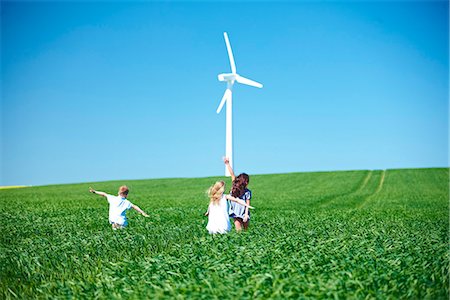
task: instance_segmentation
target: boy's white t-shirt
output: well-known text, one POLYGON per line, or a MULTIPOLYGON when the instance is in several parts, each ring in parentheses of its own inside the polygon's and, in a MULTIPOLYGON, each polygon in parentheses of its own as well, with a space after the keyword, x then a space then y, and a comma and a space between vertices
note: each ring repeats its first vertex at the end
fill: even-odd
POLYGON ((127 225, 126 212, 126 210, 130 209, 132 205, 132 203, 125 198, 123 198, 120 196, 107 195, 107 200, 109 203, 109 219, 110 223, 116 223, 124 226, 127 225))

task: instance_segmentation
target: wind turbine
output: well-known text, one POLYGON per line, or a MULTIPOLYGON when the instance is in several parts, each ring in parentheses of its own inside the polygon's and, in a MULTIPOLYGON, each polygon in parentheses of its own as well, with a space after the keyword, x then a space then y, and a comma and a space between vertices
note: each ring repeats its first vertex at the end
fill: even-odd
MULTIPOLYGON (((223 73, 218 75, 218 80, 227 82, 227 88, 225 92, 217 110, 217 115, 221 111, 225 103, 227 104, 226 109, 226 155, 229 159, 230 166, 233 167, 233 152, 232 125, 232 88, 235 81, 239 83, 256 87, 261 88, 264 86, 259 83, 249 79, 241 76, 237 73, 232 51, 228 37, 227 33, 224 31, 224 37, 230 62, 231 68, 232 73, 223 73)), ((225 165, 225 176, 229 177, 230 173, 225 165)))

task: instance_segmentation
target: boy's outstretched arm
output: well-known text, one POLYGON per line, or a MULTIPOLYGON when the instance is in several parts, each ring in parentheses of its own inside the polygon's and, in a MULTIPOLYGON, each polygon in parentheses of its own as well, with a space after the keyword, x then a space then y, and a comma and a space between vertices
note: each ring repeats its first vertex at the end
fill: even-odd
POLYGON ((149 215, 147 214, 141 209, 136 205, 132 204, 132 206, 131 207, 137 211, 137 212, 141 214, 145 217, 149 217, 149 215))
POLYGON ((229 158, 227 157, 223 157, 223 160, 231 176, 232 181, 234 181, 236 177, 230 164, 229 163, 229 158))
POLYGON ((238 198, 236 198, 230 195, 226 195, 226 197, 228 200, 236 202, 240 204, 241 205, 245 206, 249 208, 253 209, 255 208, 251 206, 242 200, 238 198))
POLYGON ((105 197, 107 197, 107 194, 103 192, 99 191, 97 191, 93 189, 90 187, 89 190, 89 192, 105 197))

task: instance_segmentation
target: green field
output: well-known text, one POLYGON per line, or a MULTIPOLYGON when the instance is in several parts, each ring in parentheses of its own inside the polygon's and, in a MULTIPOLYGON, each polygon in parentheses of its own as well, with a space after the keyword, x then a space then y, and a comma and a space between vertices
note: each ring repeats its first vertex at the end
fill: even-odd
POLYGON ((62 185, 5 190, 0 190, 1 243, 0 248, 0 298, 88 298, 182 299, 187 298, 224 299, 310 298, 449 299, 449 169, 411 169, 405 170, 300 173, 251 176, 250 188, 253 193, 252 205, 256 207, 252 214, 250 229, 246 232, 210 236, 205 229, 207 220, 203 215, 208 205, 205 191, 217 178, 141 180, 62 185), (130 187, 129 199, 150 214, 150 218, 145 218, 132 211, 128 211, 129 227, 121 231, 113 231, 108 222, 108 205, 104 198, 88 193, 88 186, 114 194, 122 183, 130 187))

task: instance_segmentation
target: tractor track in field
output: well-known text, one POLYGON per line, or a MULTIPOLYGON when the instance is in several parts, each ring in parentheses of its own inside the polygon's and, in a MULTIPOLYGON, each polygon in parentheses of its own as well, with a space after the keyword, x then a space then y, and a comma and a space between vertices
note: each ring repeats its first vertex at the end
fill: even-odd
POLYGON ((359 192, 363 190, 369 181, 372 176, 373 172, 371 169, 366 176, 363 182, 356 192, 359 192))
MULTIPOLYGON (((365 177, 357 187, 345 193, 337 195, 331 195, 323 199, 319 205, 319 207, 324 207, 328 205, 333 201, 340 198, 355 196, 358 194, 363 192, 366 188, 371 179, 374 177, 374 171, 370 169, 365 177)), ((386 174, 386 170, 382 170, 380 178, 377 186, 374 191, 366 191, 371 194, 365 196, 361 196, 361 201, 357 204, 355 206, 356 209, 360 209, 364 207, 370 200, 382 190, 384 183, 386 174)))
POLYGON ((383 170, 382 173, 379 185, 378 185, 377 189, 374 194, 376 194, 380 192, 383 186, 385 178, 386 172, 386 170, 383 170))
POLYGON ((348 192, 337 195, 331 195, 327 197, 324 198, 319 205, 319 207, 323 207, 329 204, 330 203, 334 200, 342 197, 346 197, 357 193, 363 190, 366 186, 372 176, 373 172, 372 170, 369 170, 366 176, 356 188, 354 188, 348 192))
POLYGON ((372 198, 376 195, 381 191, 383 187, 386 174, 386 170, 383 170, 381 174, 380 180, 376 189, 373 193, 363 198, 363 200, 358 204, 356 208, 359 209, 364 207, 370 200, 372 198))

